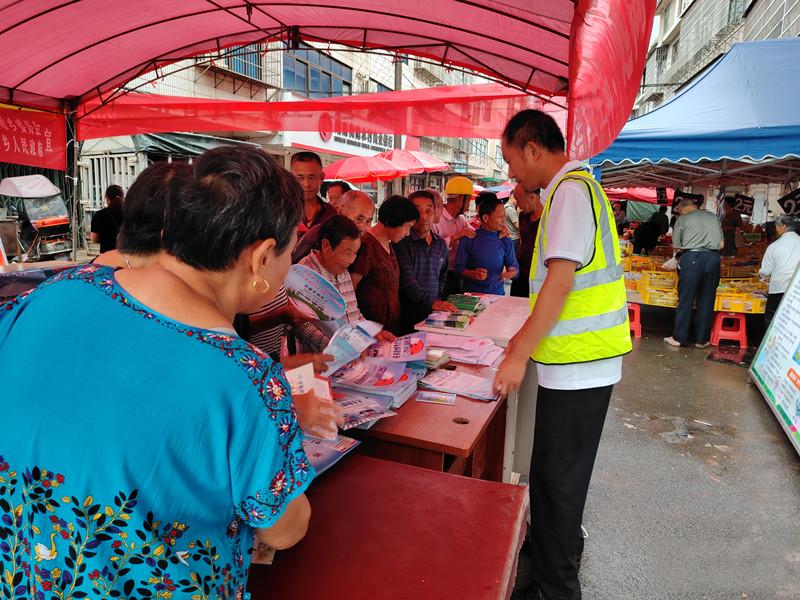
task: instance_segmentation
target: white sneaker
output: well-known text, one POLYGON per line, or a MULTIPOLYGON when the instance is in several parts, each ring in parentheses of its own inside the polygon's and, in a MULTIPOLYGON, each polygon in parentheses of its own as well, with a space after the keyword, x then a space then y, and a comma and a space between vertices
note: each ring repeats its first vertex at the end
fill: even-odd
POLYGON ((708 348, 711 344, 710 342, 707 342, 703 343, 695 343, 695 347, 699 349, 704 349, 708 348))
POLYGON ((681 343, 673 338, 671 335, 670 337, 668 337, 664 338, 664 342, 668 344, 669 345, 676 347, 680 347, 681 343))

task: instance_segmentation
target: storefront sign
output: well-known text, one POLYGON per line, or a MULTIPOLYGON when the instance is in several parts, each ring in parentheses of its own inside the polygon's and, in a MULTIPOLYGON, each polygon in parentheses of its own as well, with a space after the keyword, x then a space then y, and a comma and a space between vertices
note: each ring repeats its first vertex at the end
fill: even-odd
POLYGON ((66 140, 65 121, 63 115, 15 109, 0 108, 0 161, 14 164, 64 170, 66 162, 66 140))
POLYGON ((800 188, 795 190, 784 196, 777 201, 780 206, 787 215, 800 214, 800 188))
POLYGON ((796 450, 800 453, 800 270, 795 276, 780 305, 761 344, 750 368, 750 373, 796 450))

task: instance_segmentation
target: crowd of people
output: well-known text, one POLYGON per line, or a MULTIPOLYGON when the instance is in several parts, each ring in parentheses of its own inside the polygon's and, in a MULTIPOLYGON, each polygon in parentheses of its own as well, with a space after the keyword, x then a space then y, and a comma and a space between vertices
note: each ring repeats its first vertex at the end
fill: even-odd
MULTIPOLYGON (((490 192, 477 195, 475 219, 466 218, 475 190, 467 177, 451 176, 443 191, 425 189, 387 198, 377 209, 369 195, 344 184, 330 185, 322 197, 323 165, 316 153, 298 152, 286 170, 262 150, 249 146, 221 147, 206 152, 193 163, 158 163, 147 168, 127 191, 109 189, 107 213, 95 217, 101 244, 110 222, 120 229, 93 264, 70 269, 0 307, 0 350, 9 356, 34 356, 42 339, 69 339, 69 361, 52 365, 48 378, 30 378, 12 361, 0 362, 6 398, 36 397, 36 403, 3 401, 0 439, 9 440, 7 456, 0 456, 0 475, 13 503, 28 502, 23 512, 4 510, 3 524, 34 532, 25 560, 14 551, 12 580, 34 598, 37 590, 99 589, 116 597, 146 583, 202 596, 235 597, 243 593, 253 538, 273 549, 289 548, 305 536, 312 510, 305 493, 315 474, 301 446, 303 433, 337 426, 315 393, 292 394, 284 369, 309 363, 320 373, 333 358, 323 353, 337 327, 366 318, 382 324, 384 342, 409 331, 433 311, 456 311, 447 295, 460 291, 506 294, 529 298, 533 311, 510 342, 494 376, 499 395, 518 391, 531 360, 537 369, 538 387, 530 489, 533 518, 527 548, 538 598, 580 598, 581 516, 612 390, 621 377, 622 356, 632 350, 617 228, 622 223, 596 180, 578 162, 567 159, 563 135, 551 116, 528 109, 511 118, 502 136, 502 153, 517 184, 506 204, 490 192), (316 271, 341 293, 347 307, 340 321, 312 320, 290 304, 283 281, 293 263, 316 271), (92 386, 103 393, 102 403, 86 392, 85 379, 66 363, 92 366, 92 386), (108 351, 97 353, 98 331, 108 351), (40 541, 52 529, 49 547, 40 541), (69 539, 71 549, 52 541, 69 539)), ((683 199, 673 230, 674 246, 680 253, 679 307, 671 343, 707 345, 724 233, 716 216, 683 199), (694 338, 690 333, 691 314, 696 305, 694 338)), ((800 258, 800 220, 785 215, 777 220, 778 239, 765 255, 760 274, 770 278, 770 307, 776 307, 800 258)), ((653 233, 670 227, 664 210, 651 219, 653 233)))

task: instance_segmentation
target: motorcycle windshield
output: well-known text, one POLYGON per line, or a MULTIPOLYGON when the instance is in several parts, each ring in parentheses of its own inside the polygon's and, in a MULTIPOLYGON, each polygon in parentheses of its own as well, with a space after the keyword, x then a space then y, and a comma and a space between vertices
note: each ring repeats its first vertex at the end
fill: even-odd
POLYGON ((27 198, 23 199, 26 215, 31 222, 58 217, 67 218, 68 214, 66 207, 61 195, 57 195, 43 198, 27 198))

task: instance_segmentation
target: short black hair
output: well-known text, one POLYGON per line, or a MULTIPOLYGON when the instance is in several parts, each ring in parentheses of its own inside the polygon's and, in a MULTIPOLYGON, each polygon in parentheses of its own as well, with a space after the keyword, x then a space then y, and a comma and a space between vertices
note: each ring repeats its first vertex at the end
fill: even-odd
POLYGON ((378 210, 378 219, 380 223, 387 227, 393 228, 399 227, 408 222, 419 220, 419 212, 412 202, 406 197, 398 195, 393 195, 384 201, 380 206, 378 210))
POLYGON ((501 206, 503 204, 501 200, 497 198, 496 194, 489 192, 483 192, 480 194, 487 194, 481 199, 477 199, 476 202, 477 203, 479 219, 483 219, 481 217, 491 215, 496 210, 497 206, 501 206))
POLYGON ((729 206, 735 206, 735 197, 731 196, 726 196, 724 199, 724 203, 729 206))
POLYGON ((332 248, 336 248, 344 239, 360 239, 361 233, 353 221, 349 218, 343 215, 336 215, 320 226, 319 238, 316 249, 321 249, 322 240, 328 240, 332 248))
POLYGON ((484 190, 484 191, 478 193, 475 199, 476 207, 480 207, 483 202, 488 200, 493 201, 497 200, 498 202, 502 203, 494 192, 484 190))
POLYGON ((105 192, 104 196, 110 200, 118 199, 122 199, 124 197, 124 193, 122 187, 113 183, 112 185, 108 186, 105 192))
POLYGON ((414 199, 419 198, 425 198, 430 200, 435 210, 436 206, 435 196, 432 191, 425 189, 415 191, 408 195, 408 199, 413 202, 414 199))
POLYGON ((320 156, 314 152, 307 151, 304 151, 293 154, 290 160, 290 165, 292 165, 296 162, 316 162, 322 169, 322 162, 320 156))
POLYGON ((326 191, 326 195, 331 188, 335 187, 339 187, 343 194, 352 189, 346 182, 340 180, 336 180, 331 182, 327 186, 326 191))
POLYGON ((519 112, 510 119, 505 128, 502 135, 503 140, 508 144, 524 148, 530 141, 551 152, 565 152, 565 142, 563 134, 553 118, 549 115, 541 111, 533 109, 528 109, 519 112))
POLYGON ((295 177, 259 148, 248 146, 221 146, 205 152, 195 162, 195 181, 181 190, 176 201, 169 203, 165 217, 162 244, 164 250, 184 263, 196 268, 211 271, 220 271, 230 268, 246 248, 255 242, 271 239, 276 240, 276 252, 283 252, 289 245, 300 220, 302 209, 302 191, 295 177))
POLYGON ((118 249, 122 252, 146 256, 152 255, 161 249, 161 239, 165 212, 170 199, 176 197, 178 191, 193 182, 193 169, 187 162, 157 162, 146 168, 137 178, 129 189, 128 195, 123 207, 123 217, 118 239, 118 249))
POLYGON ((659 211, 662 213, 666 213, 668 208, 666 205, 662 205, 659 207, 659 211))

